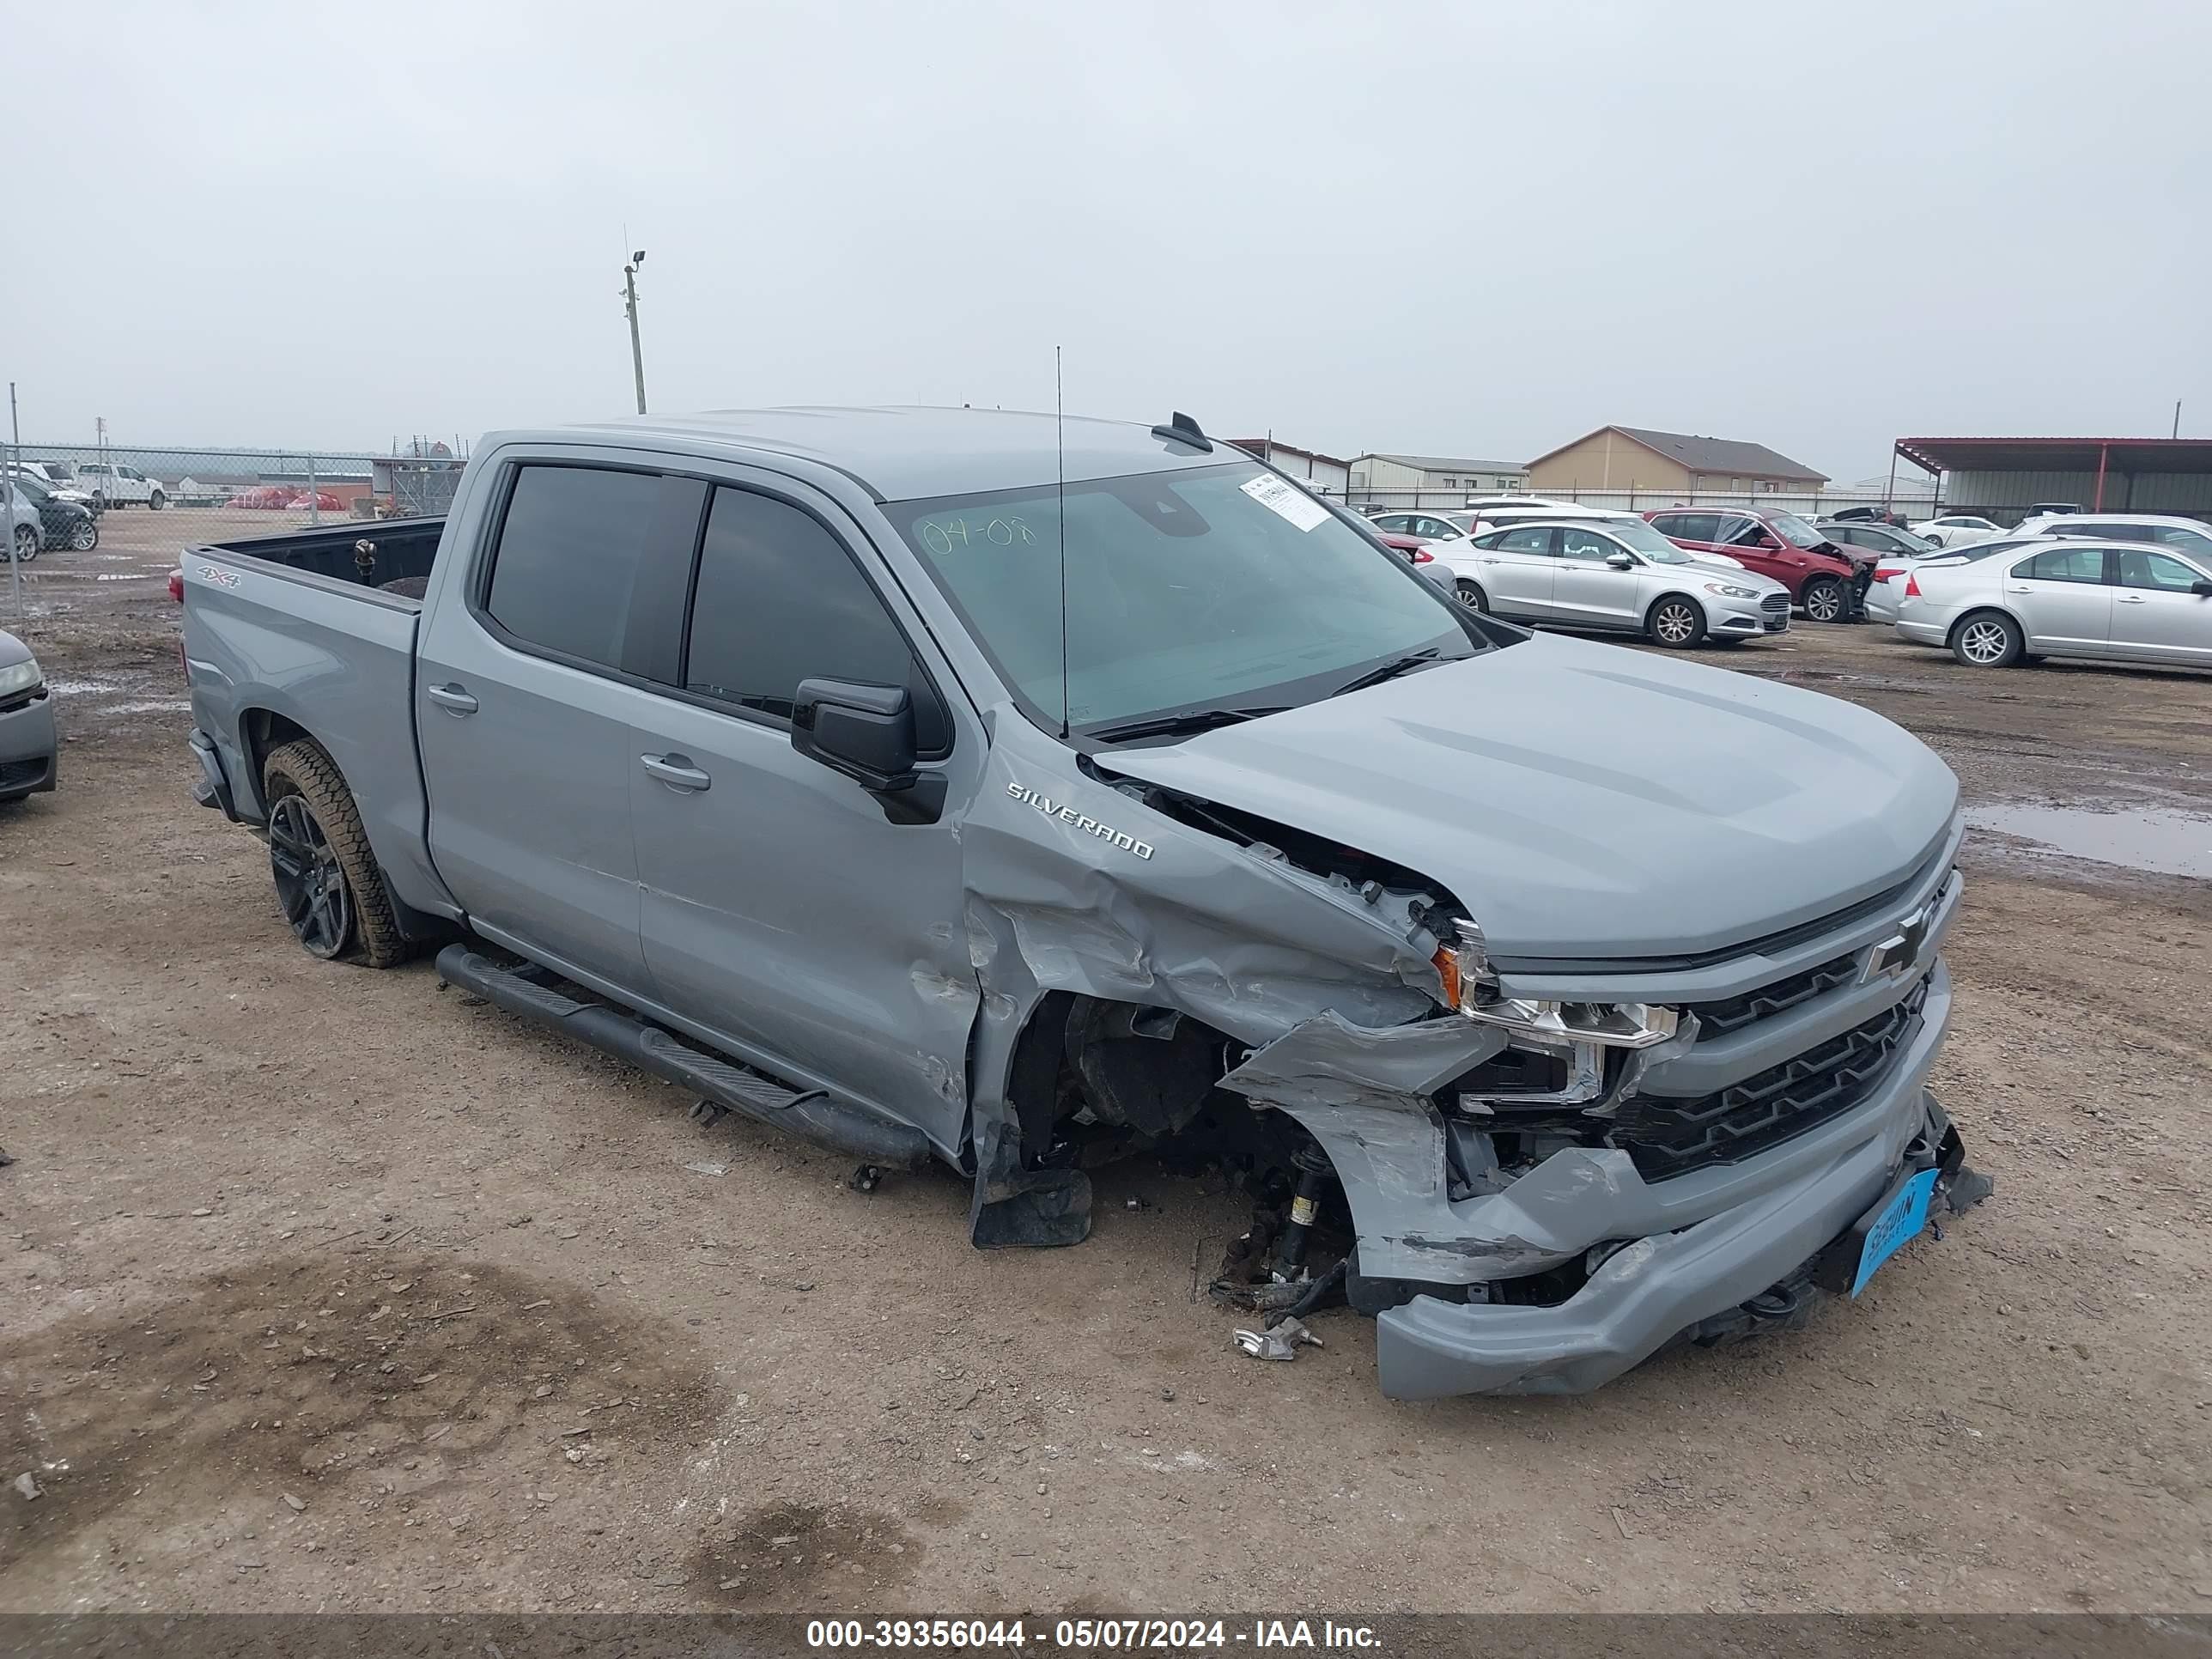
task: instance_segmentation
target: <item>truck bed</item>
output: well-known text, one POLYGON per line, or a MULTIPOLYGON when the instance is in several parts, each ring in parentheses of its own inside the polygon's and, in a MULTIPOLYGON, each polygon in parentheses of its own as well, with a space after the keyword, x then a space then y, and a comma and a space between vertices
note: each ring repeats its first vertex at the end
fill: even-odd
POLYGON ((348 521, 309 530, 205 544, 194 551, 258 559, 329 580, 378 588, 403 598, 419 599, 434 563, 446 519, 442 515, 398 520, 348 521))
POLYGON ((441 890, 422 844, 426 803, 417 763, 413 712, 414 654, 424 590, 445 522, 442 517, 359 522, 186 548, 182 558, 185 646, 196 725, 216 747, 241 817, 261 822, 260 766, 269 750, 296 735, 310 734, 328 753, 356 798, 371 846, 399 899, 414 906, 434 904, 441 890))

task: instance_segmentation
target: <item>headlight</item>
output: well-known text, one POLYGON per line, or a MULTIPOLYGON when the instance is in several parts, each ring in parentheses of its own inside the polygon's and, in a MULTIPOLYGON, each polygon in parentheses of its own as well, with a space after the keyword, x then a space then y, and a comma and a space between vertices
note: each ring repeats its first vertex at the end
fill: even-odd
POLYGON ((1433 959, 1442 978, 1447 1005, 1473 1020, 1498 1026, 1524 1041, 1549 1045, 1591 1044, 1635 1049, 1650 1047, 1674 1036, 1680 1024, 1678 1009, 1639 1002, 1612 1004, 1511 999, 1502 996, 1497 976, 1488 963, 1481 929, 1472 920, 1455 922, 1456 945, 1440 948, 1433 959))
POLYGON ((1705 583, 1705 591, 1715 595, 1731 599, 1753 599, 1759 597, 1759 591, 1744 586, 1722 583, 1705 583))
POLYGON ((27 659, 20 662, 0 668, 0 700, 6 700, 38 686, 42 681, 42 672, 35 659, 27 659))

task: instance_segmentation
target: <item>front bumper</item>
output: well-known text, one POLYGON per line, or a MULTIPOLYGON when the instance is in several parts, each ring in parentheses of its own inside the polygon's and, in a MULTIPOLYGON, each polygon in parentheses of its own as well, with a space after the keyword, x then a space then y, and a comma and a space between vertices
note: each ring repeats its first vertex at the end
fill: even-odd
POLYGON ((1390 1398, 1416 1399, 1475 1393, 1574 1393, 1600 1387, 1705 1322, 1728 1316, 1797 1273, 1875 1201, 1921 1148, 1940 1141, 1950 1126, 1925 1086, 1944 1032, 1948 983, 1937 983, 1920 1030, 1879 1091, 1850 1112, 1806 1136, 1832 1153, 1792 1178, 1686 1227, 1641 1237, 1606 1259, 1577 1294, 1554 1307, 1449 1302, 1425 1296, 1378 1316, 1377 1354, 1381 1386, 1390 1398))
POLYGON ((51 792, 56 786, 58 772, 58 736, 52 696, 42 689, 39 695, 0 712, 0 800, 13 799, 34 793, 51 792))

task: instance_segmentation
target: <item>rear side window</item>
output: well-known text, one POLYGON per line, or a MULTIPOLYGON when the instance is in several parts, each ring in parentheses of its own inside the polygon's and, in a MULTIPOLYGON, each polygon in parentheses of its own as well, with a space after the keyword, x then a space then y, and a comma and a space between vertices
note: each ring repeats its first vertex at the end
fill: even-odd
POLYGON ((2103 580, 2105 554, 2099 547, 2047 550, 2014 567, 2012 575, 2034 580, 2081 583, 2100 583, 2103 580))
POLYGON ((1553 532, 1551 527, 1529 526, 1506 531, 1501 534, 1494 545, 1500 550, 1528 554, 1546 555, 1550 553, 1553 532))
POLYGON ((518 473, 495 550, 485 609, 515 639, 559 654, 608 667, 620 666, 635 584, 653 534, 661 480, 655 475, 584 467, 525 465, 518 473))
POLYGON ((1662 514, 1652 521, 1663 534, 1678 540, 1710 543, 1717 541, 1718 514, 1686 513, 1662 514))
POLYGON ((798 682, 817 678, 908 688, 913 698, 919 750, 938 756, 950 749, 950 720, 900 629, 841 542, 819 520, 787 502, 744 490, 722 487, 715 493, 700 555, 684 678, 685 690, 783 720, 791 718, 798 682))

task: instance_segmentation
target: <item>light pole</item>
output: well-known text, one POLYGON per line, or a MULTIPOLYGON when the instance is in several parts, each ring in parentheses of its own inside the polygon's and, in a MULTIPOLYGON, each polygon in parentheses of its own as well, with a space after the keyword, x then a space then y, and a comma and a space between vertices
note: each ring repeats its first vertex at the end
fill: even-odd
POLYGON ((637 410, 641 416, 647 411, 635 275, 646 255, 643 249, 634 251, 629 262, 624 266, 626 308, 632 346, 637 410))

